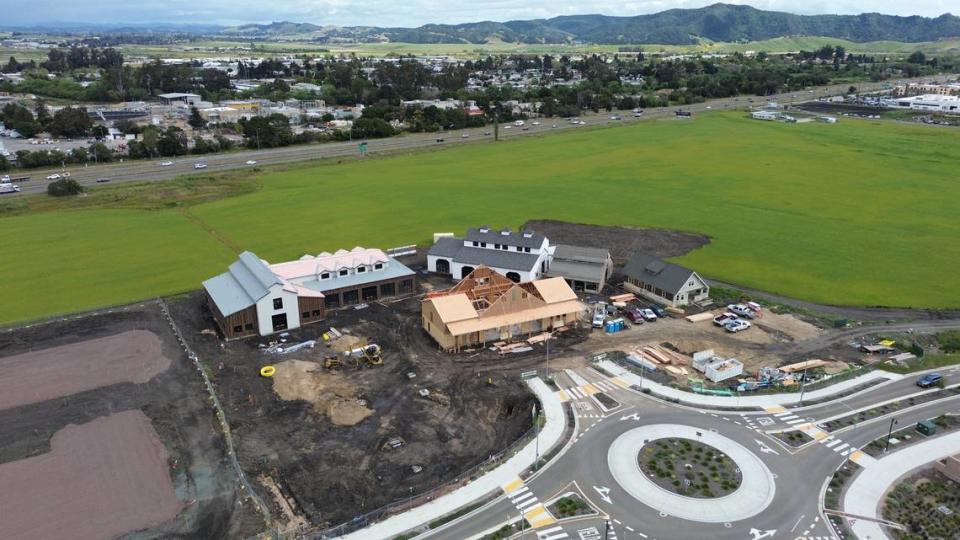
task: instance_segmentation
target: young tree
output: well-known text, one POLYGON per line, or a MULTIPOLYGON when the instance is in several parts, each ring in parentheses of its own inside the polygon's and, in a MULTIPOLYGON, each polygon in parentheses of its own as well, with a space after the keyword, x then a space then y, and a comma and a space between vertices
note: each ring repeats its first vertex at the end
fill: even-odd
POLYGON ((109 129, 105 126, 98 124, 91 129, 92 135, 98 140, 102 140, 106 138, 109 134, 109 129))
POLYGON ((192 106, 190 109, 190 115, 188 120, 188 124, 196 130, 200 130, 206 127, 207 121, 203 118, 196 106, 192 106))
POLYGON ((35 100, 34 107, 34 113, 37 121, 44 130, 50 125, 52 118, 44 100, 39 98, 35 100))
POLYGON ((83 192, 83 187, 75 180, 71 178, 63 178, 52 182, 48 186, 47 191, 49 195, 57 197, 71 196, 77 195, 83 192))
POLYGON ((93 127, 93 123, 87 113, 86 109, 81 107, 65 107, 55 113, 49 126, 49 130, 53 135, 71 138, 82 137, 88 135, 93 127))

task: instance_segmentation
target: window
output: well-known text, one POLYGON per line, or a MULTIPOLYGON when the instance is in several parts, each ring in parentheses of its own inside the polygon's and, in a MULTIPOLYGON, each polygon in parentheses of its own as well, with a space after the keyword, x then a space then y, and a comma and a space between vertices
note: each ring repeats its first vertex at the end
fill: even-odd
POLYGON ((302 319, 306 319, 310 317, 310 313, 308 312, 303 312, 302 315, 302 319))
POLYGON ((348 271, 347 269, 343 269, 339 271, 339 275, 341 276, 345 276, 348 275, 348 271))
POLYGON ((527 247, 525 247, 524 250, 526 253, 530 253, 531 252, 531 248, 527 247))
POLYGON ((509 250, 509 246, 505 245, 503 245, 502 248, 502 250, 509 250))
POLYGON ((245 330, 249 331, 253 329, 253 324, 251 323, 246 323, 244 327, 245 330))
POLYGON ((277 298, 273 299, 273 308, 276 309, 282 309, 283 307, 283 302, 282 298, 277 298))
POLYGON ((362 266, 361 266, 356 269, 357 274, 366 272, 366 267, 362 266))
POLYGON ((472 244, 474 247, 478 247, 479 246, 479 242, 477 241, 473 241, 472 244))
POLYGON ((233 327, 233 332, 235 333, 239 333, 242 331, 242 327, 239 325, 233 327))
POLYGON ((322 280, 329 279, 330 277, 330 273, 328 272, 323 272, 320 277, 322 280))
POLYGON ((495 244, 494 247, 496 249, 500 249, 500 244, 495 244))
POLYGON ((380 270, 383 268, 383 264, 381 263, 377 263, 374 265, 374 269, 376 270, 380 270))
POLYGON ((481 247, 486 248, 487 246, 486 242, 481 242, 481 247))
POLYGON ((312 316, 317 317, 318 317, 321 315, 321 311, 318 309, 316 309, 312 311, 312 316))

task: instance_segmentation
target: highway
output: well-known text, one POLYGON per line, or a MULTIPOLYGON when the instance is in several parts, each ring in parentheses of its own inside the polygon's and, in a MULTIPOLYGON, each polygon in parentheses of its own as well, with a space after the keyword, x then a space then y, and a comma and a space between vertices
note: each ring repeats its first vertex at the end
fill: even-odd
MULTIPOLYGON (((273 165, 319 159, 342 158, 359 159, 359 141, 301 145, 259 150, 242 150, 203 156, 187 156, 146 160, 134 160, 82 167, 74 165, 67 167, 72 177, 85 186, 98 186, 97 179, 110 181, 104 186, 127 182, 161 181, 196 172, 194 164, 201 161, 207 163, 206 173, 242 169, 259 169, 273 165), (165 161, 173 161, 172 165, 162 166, 165 161), (250 160, 256 161, 256 165, 247 165, 250 160)), ((674 116, 674 112, 677 108, 693 112, 695 116, 712 111, 763 105, 767 101, 777 101, 783 104, 797 103, 831 95, 845 93, 849 85, 834 85, 815 89, 762 97, 745 96, 712 100, 694 105, 645 110, 642 118, 635 118, 628 112, 585 113, 580 117, 587 125, 575 125, 561 118, 540 118, 526 121, 525 130, 516 126, 500 125, 499 135, 501 140, 508 140, 529 136, 541 136, 555 132, 630 123, 674 116), (610 119, 617 114, 621 120, 610 119)), ((465 144, 476 144, 492 141, 494 127, 487 127, 437 133, 405 134, 391 138, 366 140, 368 154, 391 153, 433 147, 452 147, 465 144)), ((19 183, 22 193, 8 195, 13 197, 46 191, 47 175, 62 171, 58 169, 13 171, 12 176, 31 176, 29 181, 19 183)), ((880 90, 882 83, 864 83, 859 85, 861 91, 880 90)))

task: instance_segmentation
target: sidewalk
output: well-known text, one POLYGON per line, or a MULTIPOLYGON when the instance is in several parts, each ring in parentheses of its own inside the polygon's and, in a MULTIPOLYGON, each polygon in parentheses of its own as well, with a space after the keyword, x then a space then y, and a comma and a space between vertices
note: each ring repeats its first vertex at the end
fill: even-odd
MULTIPOLYGON (((676 389, 644 378, 642 388, 648 389, 655 395, 665 398, 675 399, 682 403, 700 407, 736 407, 773 408, 800 403, 800 392, 776 394, 733 396, 709 396, 676 389)), ((858 377, 846 380, 815 390, 804 392, 804 401, 813 401, 849 390, 870 381, 879 379, 893 381, 901 379, 902 375, 890 373, 879 370, 874 370, 858 377)), ((597 363, 597 367, 611 376, 618 378, 630 385, 640 386, 641 377, 609 360, 604 360, 597 363)))
MULTIPOLYGON (((514 480, 535 461, 537 442, 532 440, 511 458, 498 467, 469 484, 439 498, 415 508, 341 537, 345 539, 358 540, 389 539, 449 514, 497 490, 514 480)), ((566 425, 566 417, 562 404, 556 394, 539 378, 533 378, 526 382, 539 401, 546 417, 546 422, 539 435, 539 455, 544 455, 560 442, 566 425)))
MULTIPOLYGON (((915 469, 950 455, 960 452, 960 432, 954 432, 896 451, 865 465, 862 471, 856 476, 844 495, 842 509, 846 513, 867 517, 880 518, 879 511, 884 495, 898 479, 915 469)), ((878 523, 864 520, 856 520, 852 526, 853 533, 861 540, 880 540, 890 538, 878 523)))

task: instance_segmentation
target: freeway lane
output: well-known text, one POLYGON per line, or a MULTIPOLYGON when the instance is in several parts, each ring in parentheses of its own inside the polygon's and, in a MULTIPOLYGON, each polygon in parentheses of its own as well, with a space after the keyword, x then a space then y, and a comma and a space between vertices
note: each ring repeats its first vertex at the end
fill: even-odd
MULTIPOLYGON (((193 164, 201 160, 208 164, 207 172, 253 168, 245 163, 249 160, 257 160, 257 167, 316 159, 358 156, 358 141, 303 145, 261 150, 246 150, 203 156, 193 156, 155 160, 140 160, 82 167, 72 166, 66 169, 83 185, 96 186, 98 178, 108 179, 112 183, 168 180, 178 176, 195 172, 193 164), (169 159, 175 164, 163 168, 160 163, 169 159)), ((430 134, 406 134, 392 138, 368 140, 368 153, 392 152, 431 147, 448 147, 492 140, 492 125, 481 128, 430 134), (445 139, 441 144, 436 141, 438 137, 445 139)), ((577 126, 558 118, 541 118, 539 126, 532 126, 532 121, 527 122, 528 131, 514 127, 500 126, 500 139, 507 140, 530 135, 540 135, 567 130, 641 121, 672 116, 676 107, 656 109, 646 109, 642 119, 635 119, 628 113, 623 115, 621 120, 611 120, 610 116, 619 113, 584 113, 581 117, 588 125, 577 126)), ((824 96, 844 93, 849 85, 835 85, 808 90, 762 97, 748 96, 719 99, 682 107, 696 113, 761 105, 767 100, 775 100, 785 104, 802 102, 824 96)), ((59 170, 48 169, 26 171, 32 180, 20 184, 23 194, 38 193, 46 190, 46 176, 59 170)), ((862 91, 880 90, 884 83, 864 83, 860 85, 862 91)))

